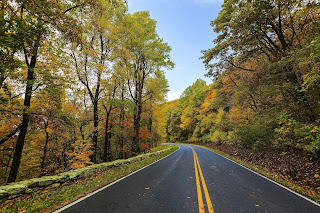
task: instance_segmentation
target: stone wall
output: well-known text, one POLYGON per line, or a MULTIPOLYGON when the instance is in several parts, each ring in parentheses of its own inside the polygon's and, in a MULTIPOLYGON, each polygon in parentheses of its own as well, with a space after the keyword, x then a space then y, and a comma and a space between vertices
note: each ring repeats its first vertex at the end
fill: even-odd
POLYGON ((117 167, 126 164, 130 164, 134 162, 142 160, 149 157, 159 155, 172 149, 172 147, 166 149, 151 153, 144 154, 134 157, 127 159, 117 160, 112 162, 108 162, 99 164, 95 164, 90 166, 74 170, 72 170, 53 176, 46 176, 39 178, 35 178, 3 186, 0 186, 0 202, 4 202, 4 201, 18 197, 24 194, 29 194, 37 191, 43 188, 47 188, 48 187, 52 188, 60 186, 60 184, 82 178, 88 177, 96 173, 104 171, 110 168, 117 167))

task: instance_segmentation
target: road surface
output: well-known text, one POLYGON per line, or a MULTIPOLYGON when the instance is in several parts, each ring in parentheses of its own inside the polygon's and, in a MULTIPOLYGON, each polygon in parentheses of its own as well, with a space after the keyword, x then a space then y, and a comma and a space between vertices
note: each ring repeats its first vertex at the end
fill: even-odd
POLYGON ((191 145, 177 145, 181 148, 171 155, 148 167, 104 189, 81 201, 66 208, 60 209, 59 212, 68 213, 99 213, 103 212, 126 213, 132 213, 136 212, 147 213, 180 213, 197 212, 202 213, 206 212, 225 213, 252 212, 287 213, 320 213, 320 205, 310 201, 290 191, 219 155, 213 152, 203 148, 191 145))

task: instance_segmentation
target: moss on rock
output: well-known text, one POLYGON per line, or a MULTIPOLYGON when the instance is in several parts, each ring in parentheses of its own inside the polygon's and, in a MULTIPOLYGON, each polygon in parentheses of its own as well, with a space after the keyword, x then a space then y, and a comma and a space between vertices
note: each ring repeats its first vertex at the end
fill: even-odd
POLYGON ((27 186, 23 184, 17 183, 19 184, 15 184, 3 186, 0 187, 0 190, 7 192, 9 196, 15 195, 17 194, 21 194, 25 192, 27 188, 27 186))

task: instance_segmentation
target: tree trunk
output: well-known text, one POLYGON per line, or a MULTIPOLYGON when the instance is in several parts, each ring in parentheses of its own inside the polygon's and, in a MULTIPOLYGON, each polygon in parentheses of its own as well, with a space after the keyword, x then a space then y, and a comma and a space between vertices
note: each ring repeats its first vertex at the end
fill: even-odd
POLYGON ((94 129, 93 140, 94 148, 93 161, 94 163, 98 163, 99 161, 98 140, 98 123, 99 125, 98 118, 99 120, 98 113, 98 101, 96 98, 93 103, 94 109, 93 107, 94 117, 94 129))
POLYGON ((132 149, 132 152, 139 153, 140 151, 140 146, 139 148, 140 140, 139 136, 140 130, 140 123, 141 117, 142 107, 139 103, 137 107, 138 109, 137 108, 137 113, 138 114, 134 115, 134 129, 135 133, 134 138, 132 149))
POLYGON ((142 78, 141 82, 136 83, 135 97, 136 107, 137 107, 134 116, 134 130, 135 134, 133 140, 132 152, 137 153, 141 152, 140 151, 140 146, 139 148, 140 140, 139 136, 140 130, 140 124, 142 108, 142 102, 143 84, 143 80, 142 78))
POLYGON ((44 174, 44 166, 46 158, 47 152, 47 148, 49 140, 49 134, 47 130, 48 124, 48 122, 45 122, 45 128, 46 138, 43 151, 43 154, 41 158, 40 171, 40 176, 43 176, 44 174))
POLYGON ((105 126, 105 149, 103 155, 103 160, 104 162, 108 162, 112 160, 111 155, 111 143, 110 138, 112 137, 110 137, 111 135, 109 130, 111 129, 111 127, 109 128, 109 123, 111 111, 111 106, 110 108, 107 112, 107 116, 105 126))
MULTIPOLYGON (((121 106, 120 111, 120 116, 119 120, 120 130, 119 143, 121 147, 120 156, 120 158, 124 158, 124 135, 123 137, 124 126, 123 122, 125 118, 124 106, 121 106)), ((124 84, 122 84, 122 88, 121 97, 122 103, 124 100, 124 84)))
MULTIPOLYGON (((152 132, 152 125, 153 123, 152 116, 150 113, 149 118, 149 123, 148 128, 151 136, 152 132)), ((153 142, 151 138, 153 137, 150 137, 149 140, 149 149, 153 148, 153 142)))
POLYGON ((119 126, 120 132, 118 138, 118 143, 120 147, 120 149, 119 158, 123 158, 123 150, 124 146, 123 139, 123 132, 124 126, 123 128, 124 112, 123 107, 121 107, 119 117, 119 126))
MULTIPOLYGON (((26 135, 29 123, 30 118, 29 116, 30 102, 31 104, 32 89, 34 82, 34 70, 36 63, 36 54, 34 54, 31 58, 30 64, 28 64, 28 68, 27 81, 25 93, 24 106, 25 107, 22 118, 22 122, 20 132, 17 141, 11 168, 8 179, 7 178, 7 183, 15 182, 17 177, 18 172, 21 160, 22 153, 24 145, 26 135)), ((36 47, 36 51, 37 53, 37 49, 36 47)))
POLYGON ((137 116, 138 115, 134 114, 134 130, 133 143, 131 148, 132 156, 134 153, 138 153, 137 145, 138 143, 138 136, 137 132, 139 132, 138 127, 137 120, 137 116))

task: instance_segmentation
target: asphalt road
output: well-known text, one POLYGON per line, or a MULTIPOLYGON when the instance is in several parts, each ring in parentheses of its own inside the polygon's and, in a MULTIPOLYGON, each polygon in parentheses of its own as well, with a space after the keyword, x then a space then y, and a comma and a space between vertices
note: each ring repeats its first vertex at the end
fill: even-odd
POLYGON ((171 155, 148 167, 110 186, 72 206, 63 210, 62 213, 73 213, 77 212, 86 213, 103 213, 101 212, 130 213, 138 212, 147 213, 178 213, 197 212, 201 213, 208 212, 222 213, 226 212, 231 213, 246 212, 293 213, 320 213, 320 206, 309 201, 266 179, 228 160, 223 157, 201 147, 193 146, 179 145, 180 149, 171 155))

